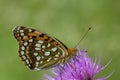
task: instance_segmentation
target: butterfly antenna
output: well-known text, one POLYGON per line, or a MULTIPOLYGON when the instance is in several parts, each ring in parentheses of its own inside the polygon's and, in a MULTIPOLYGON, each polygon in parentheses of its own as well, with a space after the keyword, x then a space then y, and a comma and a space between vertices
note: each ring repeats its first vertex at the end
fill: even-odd
POLYGON ((88 28, 88 29, 79 41, 76 45, 75 47, 77 47, 80 43, 85 37, 91 29, 91 27, 88 28))

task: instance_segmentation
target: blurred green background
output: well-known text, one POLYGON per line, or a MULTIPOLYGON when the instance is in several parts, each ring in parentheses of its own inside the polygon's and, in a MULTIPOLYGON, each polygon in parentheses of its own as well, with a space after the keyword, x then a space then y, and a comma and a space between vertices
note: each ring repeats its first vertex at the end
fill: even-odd
POLYGON ((92 29, 88 34, 86 38, 80 43, 80 48, 82 49, 86 48, 88 52, 89 55, 94 58, 94 56, 100 56, 102 65, 104 65, 111 59, 113 60, 112 61, 106 69, 99 74, 99 76, 108 75, 114 71, 115 71, 111 77, 106 80, 120 80, 120 57, 120 49, 119 45, 120 39, 120 0, 67 0, 0 0, 0 52, 0 80, 42 80, 43 75, 48 73, 48 71, 47 70, 37 71, 32 71, 27 68, 22 62, 18 56, 17 49, 18 51, 18 45, 12 34, 12 29, 16 26, 21 25, 36 28, 41 31, 47 33, 56 37, 64 43, 69 47, 74 47, 80 39, 82 35, 86 32, 89 27, 92 27, 92 29))

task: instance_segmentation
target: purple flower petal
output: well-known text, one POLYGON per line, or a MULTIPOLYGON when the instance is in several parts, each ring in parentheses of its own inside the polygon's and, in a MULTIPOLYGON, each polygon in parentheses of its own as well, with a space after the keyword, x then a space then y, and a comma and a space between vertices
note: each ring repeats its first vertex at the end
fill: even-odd
POLYGON ((107 78, 108 77, 95 78, 95 76, 107 66, 108 66, 108 65, 110 62, 105 66, 103 68, 101 64, 100 65, 100 60, 99 58, 97 64, 95 59, 95 61, 88 56, 86 51, 84 51, 86 50, 82 51, 78 49, 78 53, 75 57, 70 60, 70 62, 66 63, 67 64, 57 66, 57 68, 53 69, 52 70, 53 75, 54 73, 54 77, 50 76, 51 75, 46 75, 44 79, 45 80, 106 80, 107 78))

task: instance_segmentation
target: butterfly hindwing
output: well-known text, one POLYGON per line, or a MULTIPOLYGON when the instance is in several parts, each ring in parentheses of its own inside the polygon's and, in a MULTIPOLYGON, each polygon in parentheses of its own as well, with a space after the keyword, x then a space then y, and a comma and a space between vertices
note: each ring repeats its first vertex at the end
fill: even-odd
POLYGON ((16 27, 13 31, 14 35, 17 40, 19 44, 19 55, 25 64, 31 69, 36 69, 40 68, 38 69, 48 68, 56 65, 60 63, 67 55, 67 51, 66 49, 67 47, 61 42, 55 38, 53 38, 44 33, 42 33, 36 30, 31 28, 27 28, 22 26, 20 26, 16 27))

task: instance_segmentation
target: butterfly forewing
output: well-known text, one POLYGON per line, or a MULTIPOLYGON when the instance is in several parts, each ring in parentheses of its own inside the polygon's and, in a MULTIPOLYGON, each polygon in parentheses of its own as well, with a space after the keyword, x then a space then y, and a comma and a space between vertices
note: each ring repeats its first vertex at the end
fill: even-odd
POLYGON ((17 40, 19 44, 19 55, 25 64, 31 69, 38 69, 49 68, 53 66, 55 66, 64 60, 65 57, 68 56, 67 48, 63 43, 59 41, 55 38, 53 38, 44 33, 42 33, 36 30, 31 28, 27 28, 22 26, 17 26, 19 27, 15 27, 14 31, 13 29, 14 36, 17 40))

